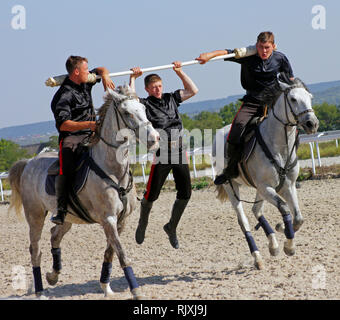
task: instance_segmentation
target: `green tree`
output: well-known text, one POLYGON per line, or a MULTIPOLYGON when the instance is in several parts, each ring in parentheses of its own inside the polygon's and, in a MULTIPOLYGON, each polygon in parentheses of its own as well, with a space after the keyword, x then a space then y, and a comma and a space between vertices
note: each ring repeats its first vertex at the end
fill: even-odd
POLYGON ((325 102, 320 105, 314 105, 313 108, 315 112, 315 114, 319 120, 319 127, 318 131, 329 131, 333 130, 340 129, 340 108, 334 105, 329 105, 329 104, 325 102))
POLYGON ((220 109, 219 114, 223 120, 223 125, 226 125, 231 124, 240 107, 242 103, 241 101, 236 101, 238 102, 231 103, 227 105, 220 109))
POLYGON ((26 150, 22 149, 19 145, 11 141, 6 140, 1 138, 0 143, 0 172, 7 171, 8 171, 14 162, 20 159, 29 157, 29 155, 26 150))
POLYGON ((59 150, 58 136, 51 136, 50 135, 49 140, 46 144, 46 146, 47 146, 56 150, 59 150))

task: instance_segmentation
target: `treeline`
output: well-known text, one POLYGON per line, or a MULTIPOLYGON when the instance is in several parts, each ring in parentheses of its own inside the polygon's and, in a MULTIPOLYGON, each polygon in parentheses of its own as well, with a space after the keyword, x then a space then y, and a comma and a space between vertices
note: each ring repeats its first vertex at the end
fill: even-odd
MULTIPOLYGON (((213 131, 231 123, 241 105, 240 100, 235 103, 231 103, 221 108, 219 112, 210 112, 204 111, 195 116, 191 118, 185 114, 181 115, 183 122, 184 127, 190 131, 195 128, 201 129, 201 130, 209 128, 213 129, 213 131)), ((314 111, 320 122, 318 131, 321 132, 323 131, 340 130, 340 106, 338 106, 326 103, 321 104, 313 106, 314 111)))
MULTIPOLYGON (((219 112, 212 112, 204 111, 191 118, 186 114, 182 114, 181 116, 184 128, 190 131, 197 129, 201 131, 201 136, 204 137, 203 133, 204 129, 212 129, 213 136, 219 128, 231 123, 241 105, 240 101, 237 102, 229 104, 221 108, 219 112)), ((320 122, 319 132, 335 130, 340 130, 340 106, 338 106, 326 103, 312 106, 320 122)), ((11 141, 0 139, 0 172, 8 171, 12 164, 19 159, 32 157, 28 153, 17 144, 11 141)), ((53 136, 46 145, 56 149, 58 149, 58 144, 57 137, 53 136)), ((199 143, 204 142, 198 140, 199 143)), ((192 142, 190 147, 193 147, 192 142)), ((212 141, 210 136, 210 141, 212 141)))

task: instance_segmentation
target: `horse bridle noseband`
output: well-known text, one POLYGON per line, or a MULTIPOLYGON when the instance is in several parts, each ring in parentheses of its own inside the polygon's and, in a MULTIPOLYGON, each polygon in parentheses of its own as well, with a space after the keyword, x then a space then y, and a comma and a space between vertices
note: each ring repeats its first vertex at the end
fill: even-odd
MULTIPOLYGON (((124 123, 126 127, 134 132, 140 127, 138 126, 132 127, 124 118, 121 112, 115 104, 113 107, 115 112, 116 118, 117 119, 118 131, 122 130, 121 129, 119 122, 119 117, 123 123, 124 123)), ((121 145, 127 141, 125 139, 122 143, 122 144, 119 143, 114 144, 107 141, 101 136, 100 132, 96 132, 96 134, 99 138, 102 141, 108 146, 116 149, 120 147, 121 145)), ((127 100, 133 100, 136 98, 133 96, 125 96, 127 97, 119 102, 122 103, 127 100)), ((143 127, 148 127, 146 126, 150 125, 150 121, 148 121, 143 124, 143 127)))
POLYGON ((274 106, 273 107, 273 114, 276 119, 282 124, 286 127, 289 126, 295 126, 299 125, 299 117, 304 114, 309 113, 314 113, 314 110, 312 109, 307 109, 297 114, 294 111, 290 102, 288 98, 288 94, 290 91, 291 90, 298 87, 293 85, 283 91, 284 95, 285 107, 285 111, 286 115, 287 123, 284 123, 280 118, 279 119, 275 113, 274 106), (295 121, 295 123, 290 122, 288 115, 287 107, 287 103, 296 123, 295 121))

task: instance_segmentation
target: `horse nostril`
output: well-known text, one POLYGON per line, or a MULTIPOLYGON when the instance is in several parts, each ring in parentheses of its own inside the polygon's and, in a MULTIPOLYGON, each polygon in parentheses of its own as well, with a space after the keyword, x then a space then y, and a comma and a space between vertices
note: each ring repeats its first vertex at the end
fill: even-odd
POLYGON ((313 128, 314 126, 314 125, 312 121, 308 121, 307 120, 306 125, 308 128, 313 128))

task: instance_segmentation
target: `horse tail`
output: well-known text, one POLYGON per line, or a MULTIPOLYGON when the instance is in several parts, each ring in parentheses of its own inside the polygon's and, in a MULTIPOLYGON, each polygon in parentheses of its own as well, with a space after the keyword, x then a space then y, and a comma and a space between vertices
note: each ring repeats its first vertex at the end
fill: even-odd
POLYGON ((28 161, 27 159, 23 159, 16 162, 12 166, 9 171, 9 180, 12 192, 11 195, 10 205, 8 211, 9 213, 14 210, 15 211, 18 218, 21 219, 22 217, 22 200, 20 192, 20 184, 21 176, 26 165, 27 165, 28 161))
POLYGON ((224 185, 217 185, 216 188, 217 193, 218 193, 216 197, 219 200, 223 203, 224 202, 228 201, 228 194, 225 189, 224 185))

